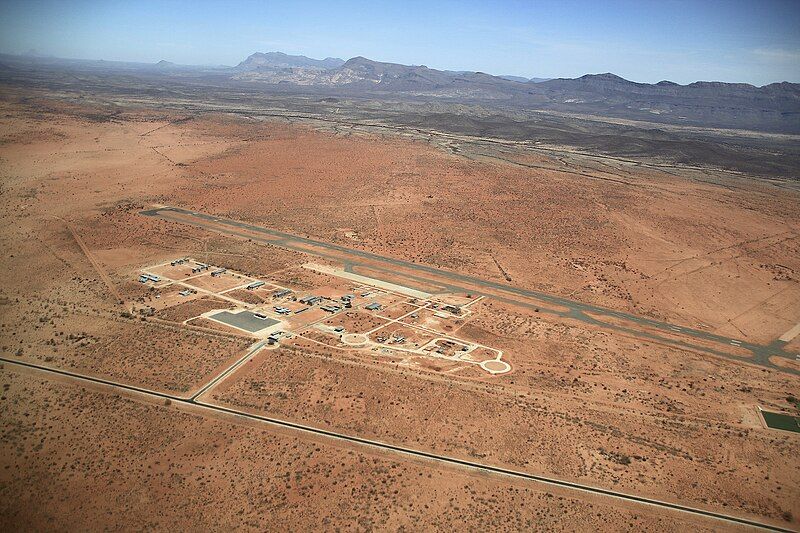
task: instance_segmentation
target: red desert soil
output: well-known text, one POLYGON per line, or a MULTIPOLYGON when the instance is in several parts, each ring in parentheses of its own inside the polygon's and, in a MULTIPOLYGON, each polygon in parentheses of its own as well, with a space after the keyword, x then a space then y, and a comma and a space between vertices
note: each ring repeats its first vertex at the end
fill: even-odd
MULTIPOLYGON (((0 339, 4 356, 172 391, 194 391, 232 362, 253 339, 180 324, 207 304, 187 304, 149 313, 155 293, 136 281, 141 268, 186 256, 309 292, 324 284, 332 294, 350 285, 300 267, 317 258, 138 214, 153 203, 187 207, 341 244, 650 316, 762 344, 772 342, 800 321, 800 200, 797 193, 744 177, 724 177, 725 187, 705 182, 697 172, 669 173, 620 165, 587 178, 561 172, 562 163, 537 154, 536 161, 552 169, 532 169, 476 154, 456 155, 423 142, 392 137, 331 135, 305 126, 210 114, 193 115, 154 109, 119 108, 113 120, 96 120, 94 108, 41 99, 24 103, 6 94, 0 100, 1 246, 0 339), (126 301, 120 305, 102 279, 109 279, 126 301), (81 249, 64 221, 70 221, 89 251, 81 249)), ((800 516, 800 441, 795 434, 764 429, 756 406, 789 412, 800 388, 798 375, 649 342, 487 298, 473 305, 474 315, 459 324, 458 335, 501 350, 514 371, 496 376, 440 360, 335 348, 294 339, 278 350, 264 350, 206 396, 205 400, 414 447, 796 527, 800 516)), ((247 425, 37 373, 6 363, 0 371, 4 389, 0 403, 0 518, 13 529, 189 529, 437 529, 704 530, 724 526, 675 513, 419 461, 264 426, 247 425)))
POLYGON ((107 529, 130 529, 133 523, 159 530, 201 529, 291 530, 338 529, 442 529, 463 528, 520 530, 569 528, 588 531, 609 528, 620 530, 680 530, 713 531, 714 522, 672 516, 664 517, 647 508, 621 504, 598 497, 579 497, 566 491, 453 469, 422 461, 405 460, 359 448, 352 448, 286 431, 247 425, 153 404, 4 370, 2 407, 3 430, 0 434, 0 514, 6 527, 15 530, 73 530, 102 525, 107 529), (86 424, 87 409, 91 409, 91 424, 86 424))

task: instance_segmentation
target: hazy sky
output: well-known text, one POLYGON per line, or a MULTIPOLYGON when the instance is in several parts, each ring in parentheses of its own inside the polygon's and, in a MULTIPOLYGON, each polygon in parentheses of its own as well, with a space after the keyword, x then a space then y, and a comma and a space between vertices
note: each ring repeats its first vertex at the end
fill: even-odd
POLYGON ((519 75, 529 77, 574 77, 589 73, 612 72, 636 81, 655 82, 664 79, 685 83, 699 80, 742 81, 759 85, 777 81, 800 82, 800 0, 720 1, 639 0, 543 1, 388 1, 354 2, 318 1, 230 1, 0 0, 0 51, 15 54, 31 52, 62 57, 152 62, 162 59, 184 64, 236 64, 253 52, 277 50, 319 58, 330 56, 345 58, 362 55, 374 60, 426 65, 433 68, 519 75))

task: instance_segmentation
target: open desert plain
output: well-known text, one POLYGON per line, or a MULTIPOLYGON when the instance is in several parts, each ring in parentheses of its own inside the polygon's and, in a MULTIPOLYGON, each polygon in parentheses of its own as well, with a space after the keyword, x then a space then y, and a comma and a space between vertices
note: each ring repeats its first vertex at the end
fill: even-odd
POLYGON ((43 71, 6 74, 0 87, 0 347, 0 521, 6 530, 553 530, 704 531, 800 528, 800 197, 796 132, 673 126, 483 108, 314 94, 257 96, 251 89, 221 89, 212 83, 140 80, 134 92, 123 75, 43 71))

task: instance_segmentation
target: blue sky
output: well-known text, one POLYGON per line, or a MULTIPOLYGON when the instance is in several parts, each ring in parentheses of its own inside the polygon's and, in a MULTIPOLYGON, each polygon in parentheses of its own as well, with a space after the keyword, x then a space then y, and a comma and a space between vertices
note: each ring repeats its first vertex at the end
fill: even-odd
POLYGON ((277 50, 319 58, 327 56, 346 58, 362 55, 371 59, 455 70, 473 70, 530 77, 574 77, 589 73, 612 72, 634 81, 653 82, 667 79, 681 83, 709 80, 763 84, 778 81, 800 82, 800 1, 675 0, 513 1, 375 1, 369 2, 302 1, 284 2, 228 1, 4 0, 0 2, 0 52, 9 53, 35 52, 62 57, 152 62, 162 59, 184 64, 236 64, 253 52, 277 50))

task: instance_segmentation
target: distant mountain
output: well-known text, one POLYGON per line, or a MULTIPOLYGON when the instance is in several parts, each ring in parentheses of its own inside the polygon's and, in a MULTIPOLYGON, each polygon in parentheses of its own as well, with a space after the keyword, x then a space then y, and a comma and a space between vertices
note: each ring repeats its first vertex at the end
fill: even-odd
POLYGON ((521 84, 483 73, 444 71, 429 68, 423 65, 407 65, 375 61, 359 56, 350 59, 338 67, 325 70, 304 68, 262 68, 243 70, 236 66, 234 78, 239 80, 277 84, 335 88, 340 92, 393 94, 400 95, 426 95, 438 97, 457 98, 508 99, 517 91, 524 91, 525 87, 521 84))
POLYGON ((339 58, 328 57, 322 60, 313 59, 300 55, 290 55, 279 52, 272 52, 262 53, 258 52, 251 55, 235 67, 236 70, 245 71, 251 70, 268 69, 303 68, 325 70, 340 67, 346 62, 339 58))
POLYGON ((628 94, 639 94, 669 96, 679 95, 684 96, 694 95, 699 96, 705 95, 717 97, 722 96, 736 96, 740 97, 773 94, 783 92, 796 93, 800 85, 785 82, 772 84, 759 87, 744 83, 733 83, 700 81, 685 85, 681 85, 674 82, 664 80, 654 84, 633 82, 611 73, 589 74, 576 78, 561 78, 548 80, 540 83, 540 87, 550 91, 557 90, 602 94, 620 92, 628 94))
POLYGON ((497 76, 499 77, 506 80, 519 82, 522 83, 526 83, 530 80, 529 79, 524 77, 511 75, 501 75, 497 76))
POLYGON ((519 76, 509 75, 501 75, 497 77, 511 81, 516 81, 522 83, 537 83, 550 80, 552 78, 539 78, 537 77, 527 78, 519 76))
POLYGON ((360 56, 344 61, 335 57, 321 60, 275 52, 253 54, 234 67, 209 67, 176 65, 164 60, 149 64, 0 55, 0 71, 7 80, 31 69, 72 69, 132 73, 141 72, 149 75, 241 87, 245 85, 251 90, 279 91, 283 93, 311 93, 328 97, 363 96, 373 98, 410 99, 484 105, 498 105, 523 112, 538 110, 576 115, 712 128, 732 128, 800 134, 800 84, 781 82, 758 87, 749 84, 700 81, 684 85, 665 80, 654 84, 632 82, 612 73, 589 74, 576 78, 541 79, 491 75, 479 72, 436 70, 423 65, 408 65, 376 61, 360 56))
MULTIPOLYGON (((551 96, 570 98, 578 97, 611 103, 617 98, 631 106, 637 103, 644 104, 656 104, 656 100, 663 104, 677 104, 681 100, 691 99, 695 101, 693 105, 699 105, 699 99, 718 100, 720 105, 723 99, 733 99, 725 102, 730 105, 737 101, 743 104, 762 101, 763 109, 771 109, 782 97, 786 100, 784 104, 800 104, 800 85, 784 82, 757 87, 749 84, 699 81, 684 86, 670 81, 662 81, 655 84, 639 83, 630 81, 611 73, 603 74, 588 74, 575 79, 565 78, 554 79, 537 84, 537 90, 551 96)), ((706 105, 715 105, 709 101, 706 105)))
POLYGON ((750 129, 800 133, 800 84, 779 83, 758 87, 749 84, 700 81, 685 85, 663 80, 656 84, 636 83, 610 73, 605 73, 570 79, 555 79, 536 84, 531 89, 549 100, 548 108, 563 111, 576 112, 658 122, 714 127, 750 129))
POLYGON ((164 60, 160 60, 154 65, 156 68, 163 69, 173 69, 177 67, 178 66, 174 63, 169 61, 164 60))
POLYGON ((346 61, 331 58, 319 61, 300 56, 290 56, 277 52, 253 54, 233 69, 237 79, 272 83, 326 86, 347 86, 371 88, 383 91, 419 91, 438 90, 457 85, 462 86, 466 83, 479 83, 494 82, 507 85, 509 80, 478 72, 450 71, 431 69, 423 65, 408 65, 370 60, 359 55, 346 61), (321 69, 323 63, 328 66, 321 69))
POLYGON ((373 61, 361 56, 357 56, 346 61, 342 66, 340 70, 349 74, 358 79, 379 82, 410 77, 420 75, 424 76, 424 73, 430 70, 426 66, 406 65, 399 64, 373 61))
POLYGON ((762 87, 739 83, 699 82, 683 85, 668 81, 651 84, 630 81, 612 73, 588 74, 578 78, 534 79, 511 76, 492 76, 484 73, 447 71, 432 69, 422 65, 407 65, 375 61, 359 56, 337 64, 340 60, 316 60, 274 52, 253 55, 232 70, 236 80, 278 85, 287 91, 294 85, 343 94, 406 97, 444 98, 463 101, 501 101, 508 105, 524 109, 541 109, 568 113, 614 117, 634 120, 714 127, 757 129, 800 133, 800 85, 788 83, 773 84, 762 87))
POLYGON ((337 69, 338 73, 332 77, 332 81, 338 84, 360 82, 367 82, 371 84, 381 84, 383 90, 389 86, 402 90, 426 87, 429 88, 448 83, 454 74, 429 68, 423 65, 413 65, 409 66, 400 64, 373 61, 363 57, 359 56, 350 59, 337 69))

